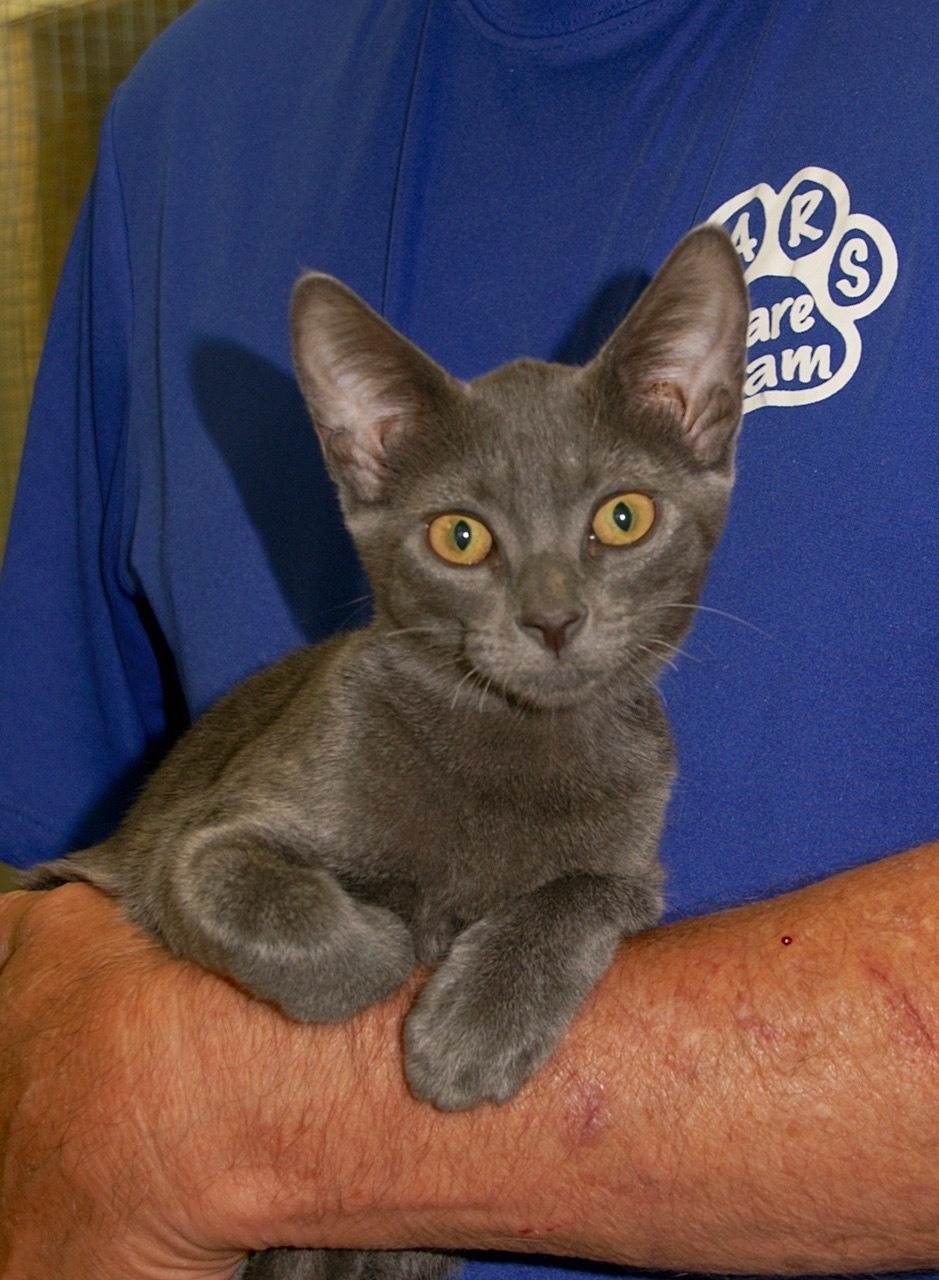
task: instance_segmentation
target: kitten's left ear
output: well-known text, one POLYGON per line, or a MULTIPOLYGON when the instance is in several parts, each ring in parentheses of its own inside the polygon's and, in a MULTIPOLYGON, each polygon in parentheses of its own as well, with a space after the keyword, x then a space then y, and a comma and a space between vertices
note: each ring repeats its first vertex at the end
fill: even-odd
POLYGON ((706 467, 729 464, 742 413, 749 303, 741 266, 729 236, 717 226, 704 225, 689 233, 679 242, 637 302, 596 358, 595 364, 613 369, 628 393, 664 412, 681 427, 681 437, 694 458, 706 467))
POLYGON ((329 275, 310 272, 297 281, 291 302, 291 337, 297 377, 315 425, 330 473, 346 499, 363 505, 380 501, 408 444, 434 416, 444 409, 456 385, 443 369, 399 333, 346 286, 329 275))

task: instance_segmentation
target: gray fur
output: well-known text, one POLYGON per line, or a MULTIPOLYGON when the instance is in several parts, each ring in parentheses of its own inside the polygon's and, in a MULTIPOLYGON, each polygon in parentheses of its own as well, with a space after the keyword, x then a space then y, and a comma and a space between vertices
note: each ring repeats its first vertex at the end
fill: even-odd
MULTIPOLYGON (((177 953, 218 971, 298 1020, 340 1020, 395 991, 418 961, 436 967, 405 1024, 405 1069, 413 1093, 445 1110, 506 1101, 546 1060, 622 938, 653 924, 660 914, 662 874, 657 851, 673 769, 669 733, 654 681, 685 632, 729 499, 742 398, 747 302, 737 256, 723 232, 704 227, 686 237, 596 359, 582 369, 521 360, 468 384, 457 383, 336 281, 311 273, 295 290, 292 317, 296 369, 374 593, 375 620, 363 630, 293 654, 225 696, 173 750, 112 839, 36 873, 36 887, 82 878, 119 897, 131 917, 177 953), (427 541, 428 520, 452 509, 482 518, 495 536, 494 553, 473 568, 439 560, 427 541), (644 541, 619 549, 590 537, 592 515, 605 499, 626 490, 654 496, 658 521, 644 541)), ((384 1272, 399 1280, 432 1280, 445 1264, 430 1255, 330 1255, 278 1250, 252 1258, 245 1275, 270 1278, 384 1272)))

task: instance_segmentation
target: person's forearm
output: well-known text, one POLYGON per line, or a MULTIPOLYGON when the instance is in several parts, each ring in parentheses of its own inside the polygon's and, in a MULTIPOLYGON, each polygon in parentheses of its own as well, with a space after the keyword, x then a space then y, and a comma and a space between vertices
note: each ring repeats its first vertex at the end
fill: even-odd
POLYGON ((935 1157, 939 1085, 939 846, 883 862, 773 902, 657 931, 627 943, 552 1061, 508 1106, 446 1116, 410 1098, 401 1069, 400 1027, 414 988, 342 1026, 299 1026, 192 966, 174 960, 121 920, 117 906, 83 885, 0 903, 0 1273, 24 1280, 178 1280, 183 1276, 230 1277, 240 1250, 271 1245, 500 1247, 562 1253, 678 1270, 842 1272, 939 1264, 939 1162, 935 1157))
POLYGON ((628 944, 550 1065, 509 1105, 451 1117, 433 1112, 409 1099, 401 1075, 398 1031, 405 1000, 372 1012, 348 1028, 330 1029, 340 1093, 329 1096, 325 1125, 315 1075, 299 1071, 288 1087, 305 1105, 317 1152, 315 1171, 302 1144, 294 1144, 271 1189, 290 1238, 340 1245, 422 1245, 529 1248, 663 1268, 737 1272, 826 1272, 908 1267, 939 1263, 939 938, 939 846, 861 869, 776 901, 654 932, 628 944), (319 1193, 304 1195, 316 1183, 339 1192, 331 1212, 319 1193))

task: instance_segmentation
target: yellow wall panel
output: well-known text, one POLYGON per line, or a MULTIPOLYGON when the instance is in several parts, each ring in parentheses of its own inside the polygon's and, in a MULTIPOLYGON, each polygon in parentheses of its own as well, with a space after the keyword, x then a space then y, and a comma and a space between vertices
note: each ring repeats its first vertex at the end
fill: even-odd
POLYGON ((0 0, 0 555, 3 548, 30 395, 55 285, 81 199, 92 173, 100 124, 111 94, 147 45, 192 0, 0 0))

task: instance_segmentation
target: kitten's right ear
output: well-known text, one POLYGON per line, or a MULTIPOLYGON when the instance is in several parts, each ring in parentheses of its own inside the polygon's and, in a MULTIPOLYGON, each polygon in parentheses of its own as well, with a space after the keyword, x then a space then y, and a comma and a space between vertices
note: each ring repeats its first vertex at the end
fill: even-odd
POLYGON ((622 384, 671 423, 690 455, 704 466, 729 466, 742 414, 749 304, 742 268, 730 237, 719 227, 706 224, 690 232, 678 244, 594 362, 595 367, 612 373, 622 384))
POLYGON ((367 504, 381 501, 394 471, 395 458, 408 439, 439 409, 453 383, 445 371, 372 310, 352 290, 331 276, 311 272, 299 278, 291 302, 291 332, 294 363, 298 380, 321 442, 328 468, 347 500, 367 504))

